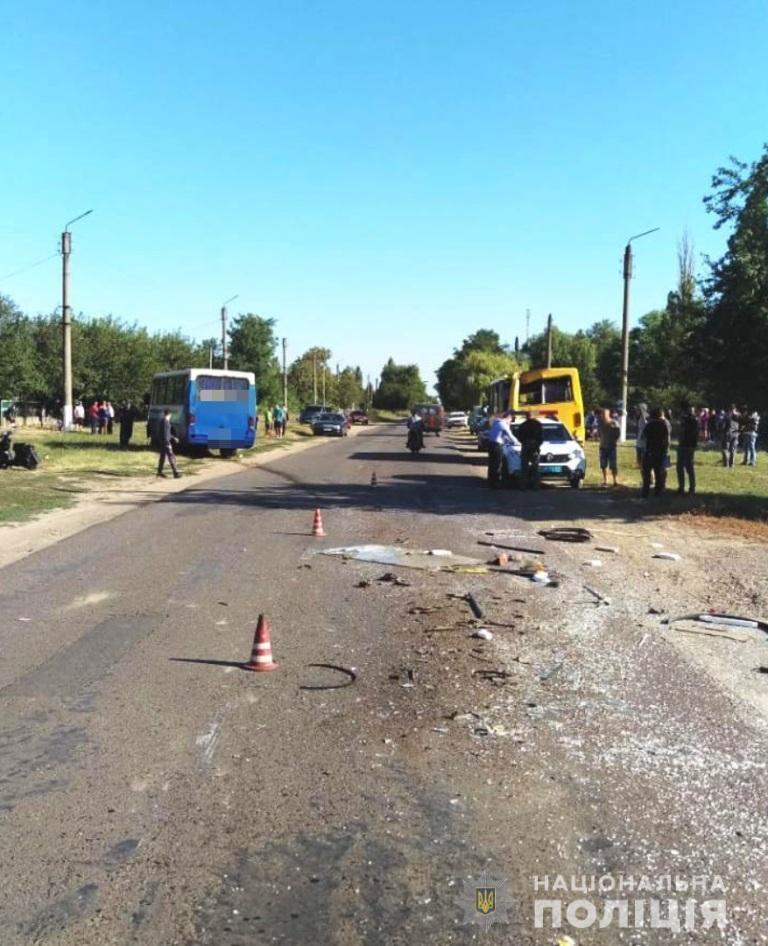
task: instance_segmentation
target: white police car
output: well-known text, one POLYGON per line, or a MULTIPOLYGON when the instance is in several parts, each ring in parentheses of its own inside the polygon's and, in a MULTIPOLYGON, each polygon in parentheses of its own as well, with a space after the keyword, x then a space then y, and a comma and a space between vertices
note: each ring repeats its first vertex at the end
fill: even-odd
MULTIPOLYGON (((574 488, 580 488, 586 473, 586 459, 584 451, 564 424, 556 420, 542 418, 538 418, 542 424, 544 436, 539 456, 539 475, 541 480, 566 480, 574 488)), ((512 486, 519 485, 522 467, 520 447, 508 445, 504 447, 504 463, 502 473, 505 484, 512 486)), ((520 425, 518 421, 512 425, 512 432, 517 436, 520 425)))

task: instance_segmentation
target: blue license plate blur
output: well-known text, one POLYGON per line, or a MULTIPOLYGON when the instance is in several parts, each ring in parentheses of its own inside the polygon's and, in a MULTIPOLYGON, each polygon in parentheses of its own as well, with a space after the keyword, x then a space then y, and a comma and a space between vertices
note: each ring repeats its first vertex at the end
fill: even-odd
POLYGON ((540 466, 541 473, 558 474, 562 474, 564 471, 564 467, 560 465, 544 465, 540 466))

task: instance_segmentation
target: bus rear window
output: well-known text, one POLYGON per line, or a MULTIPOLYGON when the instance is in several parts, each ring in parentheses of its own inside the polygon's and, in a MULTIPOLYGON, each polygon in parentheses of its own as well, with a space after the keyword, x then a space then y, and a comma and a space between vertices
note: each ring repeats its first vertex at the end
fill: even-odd
POLYGON ((521 385, 519 393, 519 401, 521 405, 564 403, 573 401, 573 394, 570 376, 563 377, 538 380, 521 385))
POLYGON ((247 378, 203 376, 198 376, 195 382, 198 401, 247 401, 249 387, 247 378))

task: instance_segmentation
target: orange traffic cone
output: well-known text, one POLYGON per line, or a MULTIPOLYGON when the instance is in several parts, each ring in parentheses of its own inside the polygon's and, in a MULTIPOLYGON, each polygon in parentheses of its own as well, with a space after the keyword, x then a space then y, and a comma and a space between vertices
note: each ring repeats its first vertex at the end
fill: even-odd
POLYGON ((312 535, 316 537, 325 537, 326 533, 324 532, 322 518, 320 510, 316 509, 315 511, 312 530, 312 535))
POLYGON ((258 618, 250 660, 244 665, 244 669, 259 672, 275 670, 279 667, 273 662, 272 655, 269 623, 262 614, 258 618))
POLYGON ((375 488, 378 484, 376 472, 374 471, 371 476, 371 480, 370 485, 375 488))

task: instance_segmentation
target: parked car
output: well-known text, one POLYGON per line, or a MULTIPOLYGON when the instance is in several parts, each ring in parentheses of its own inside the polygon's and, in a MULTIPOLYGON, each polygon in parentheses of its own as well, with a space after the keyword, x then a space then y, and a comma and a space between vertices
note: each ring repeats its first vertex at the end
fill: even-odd
MULTIPOLYGON (((563 423, 557 421, 539 418, 545 431, 539 457, 539 475, 541 480, 565 480, 574 488, 580 488, 586 473, 586 457, 583 449, 563 423)), ((521 473, 521 447, 507 446, 503 450, 504 459, 502 475, 506 484, 513 486, 518 484, 521 473)), ((512 430, 516 437, 522 420, 513 424, 512 430)))
POLYGON ((478 422, 475 429, 478 450, 481 451, 488 452, 489 448, 489 444, 487 436, 491 423, 492 418, 486 417, 478 422))
POLYGON ((351 410, 348 415, 348 420, 351 425, 357 424, 360 425, 368 425, 369 421, 368 414, 362 410, 351 410))
POLYGON ((460 411, 453 411, 446 414, 445 424, 446 428, 467 427, 468 425, 468 416, 466 412, 460 411))
POLYGON ((299 415, 299 423, 307 424, 311 424, 316 416, 325 411, 327 411, 327 407, 320 405, 305 405, 302 409, 299 415))
POLYGON ((349 425, 347 420, 343 414, 334 412, 323 412, 315 416, 312 422, 313 435, 347 436, 349 431, 349 425))
POLYGON ((470 413, 468 420, 468 425, 472 434, 477 434, 478 428, 483 421, 487 419, 487 408, 480 406, 475 406, 470 413))

